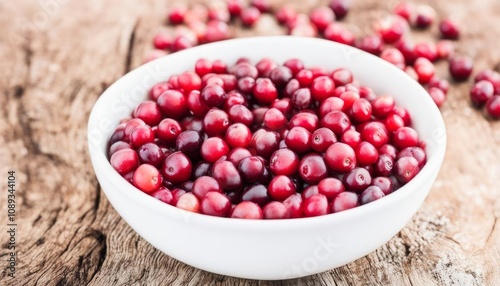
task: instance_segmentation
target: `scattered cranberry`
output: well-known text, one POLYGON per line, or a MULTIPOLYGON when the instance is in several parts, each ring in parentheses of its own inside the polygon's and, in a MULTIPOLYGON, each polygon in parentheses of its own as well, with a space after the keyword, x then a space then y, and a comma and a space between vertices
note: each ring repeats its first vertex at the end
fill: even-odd
POLYGON ((444 92, 440 89, 435 87, 432 87, 428 89, 428 92, 430 96, 438 108, 440 108, 444 102, 446 98, 446 96, 444 92))
POLYGON ((407 21, 410 21, 412 18, 415 12, 415 8, 413 4, 408 2, 400 2, 394 6, 393 11, 394 14, 398 15, 403 18, 407 21))
POLYGON ((408 29, 406 20, 398 16, 390 16, 377 21, 375 25, 375 29, 381 37, 384 42, 389 44, 394 43, 401 39, 406 30, 408 29))
POLYGON ((249 7, 243 9, 240 14, 240 18, 244 26, 253 26, 261 16, 261 12, 255 7, 249 7))
POLYGON ((174 25, 181 24, 183 23, 185 14, 186 14, 187 10, 185 7, 174 7, 169 13, 168 17, 171 24, 172 23, 174 25))
POLYGON ((470 92, 470 95, 471 101, 474 107, 479 108, 485 105, 488 100, 493 97, 494 93, 494 87, 492 83, 486 80, 481 80, 477 82, 476 82, 470 92))
POLYGON ((339 20, 343 19, 347 14, 349 10, 349 0, 331 0, 329 6, 335 14, 336 18, 339 20))
POLYGON ((312 22, 318 29, 321 32, 325 30, 327 26, 335 20, 335 15, 333 11, 330 8, 326 7, 318 7, 314 9, 313 9, 310 14, 309 16, 312 22))
POLYGON ((355 42, 355 35, 341 24, 336 22, 333 22, 328 25, 323 32, 324 37, 329 40, 348 45, 353 46, 354 46, 355 42))
POLYGON ((467 80, 470 76, 472 72, 473 68, 473 63, 472 59, 469 58, 464 56, 458 56, 451 59, 450 58, 449 65, 449 71, 452 77, 457 81, 463 81, 467 80))
POLYGON ((397 67, 401 69, 404 69, 406 61, 404 55, 398 49, 394 48, 388 48, 381 52, 380 57, 385 60, 391 63, 397 67))
POLYGON ((380 55, 384 48, 384 45, 382 39, 378 36, 366 36, 357 42, 356 45, 358 48, 369 53, 376 55, 380 55))
POLYGON ((459 29, 457 23, 456 23, 450 19, 445 19, 441 21, 439 25, 439 29, 443 38, 447 39, 456 40, 459 38, 459 29))
POLYGON ((415 27, 422 29, 425 29, 432 25, 436 17, 436 13, 434 9, 431 7, 427 5, 418 5, 416 11, 416 16, 414 22, 415 27))
POLYGON ((488 113, 491 117, 495 119, 499 119, 500 117, 500 95, 495 95, 487 101, 486 105, 486 109, 488 113))
POLYGON ((414 67, 416 73, 418 77, 418 81, 423 84, 428 83, 435 74, 435 68, 431 61, 430 62, 427 58, 421 57, 420 57, 415 60, 414 67))

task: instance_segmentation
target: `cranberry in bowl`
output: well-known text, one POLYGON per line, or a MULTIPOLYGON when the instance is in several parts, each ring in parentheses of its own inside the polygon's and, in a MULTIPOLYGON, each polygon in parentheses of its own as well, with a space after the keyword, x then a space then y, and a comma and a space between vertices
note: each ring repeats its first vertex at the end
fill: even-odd
POLYGON ((445 126, 439 111, 425 90, 402 71, 381 59, 351 47, 319 39, 283 36, 237 39, 199 46, 152 61, 128 73, 108 88, 97 101, 91 113, 88 126, 89 153, 97 177, 108 199, 118 213, 141 237, 166 254, 194 267, 220 274, 244 278, 273 280, 294 278, 314 274, 346 264, 368 254, 385 243, 404 227, 418 209, 429 192, 442 164, 446 146, 445 126), (216 60, 226 63, 236 80, 222 76, 207 75, 208 63, 216 60), (265 57, 278 65, 268 72, 265 64, 257 64, 265 57), (405 184, 389 195, 387 184, 405 184), (236 68, 231 68, 241 58, 247 58, 236 68), (141 120, 126 119, 133 113, 141 120), (164 188, 171 192, 155 193, 164 188), (148 100, 157 104, 140 104, 148 100), (175 91, 181 85, 184 92, 175 91), (118 141, 111 148, 109 142, 118 141), (300 72, 305 68, 311 72, 300 72))

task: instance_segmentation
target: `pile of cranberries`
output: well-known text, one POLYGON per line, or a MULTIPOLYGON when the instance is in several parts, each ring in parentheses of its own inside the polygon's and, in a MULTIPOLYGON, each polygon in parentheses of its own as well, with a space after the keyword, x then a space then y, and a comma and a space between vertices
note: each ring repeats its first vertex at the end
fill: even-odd
POLYGON ((265 58, 254 64, 242 57, 232 67, 219 60, 198 59, 193 71, 183 72, 153 86, 149 94, 150 99, 137 106, 130 119, 124 119, 117 127, 110 139, 109 155, 111 164, 118 173, 140 190, 168 204, 190 211, 214 216, 253 219, 280 219, 318 216, 342 211, 366 204, 390 194, 415 177, 426 162, 426 155, 417 133, 411 126, 411 117, 406 109, 396 106, 394 98, 389 95, 376 96, 370 88, 359 84, 348 69, 338 68, 332 71, 322 68, 306 68, 301 60, 291 59, 281 64, 265 58))

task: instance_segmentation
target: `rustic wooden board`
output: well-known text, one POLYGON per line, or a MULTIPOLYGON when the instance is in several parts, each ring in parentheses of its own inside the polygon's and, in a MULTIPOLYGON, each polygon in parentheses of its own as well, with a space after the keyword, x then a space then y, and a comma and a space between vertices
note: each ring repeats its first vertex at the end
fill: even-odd
MULTIPOLYGON (((85 1, 52 0, 42 1, 14 1, 1 0, 0 5, 0 91, 0 157, 2 161, 0 173, 7 178, 7 170, 15 170, 17 182, 18 265, 15 280, 7 277, 7 225, 6 185, 2 183, 0 212, 2 216, 0 285, 251 285, 436 285, 500 285, 500 226, 497 222, 500 212, 500 188, 497 181, 500 176, 500 121, 492 122, 479 112, 471 108, 468 99, 469 83, 454 85, 442 110, 447 127, 448 148, 444 164, 430 195, 413 219, 399 234, 373 253, 345 266, 316 275, 294 280, 269 282, 245 280, 212 274, 190 267, 159 252, 136 234, 118 215, 101 192, 91 166, 86 147, 86 124, 92 106, 104 89, 129 70, 141 64, 146 52, 151 49, 150 40, 165 19, 166 1, 99 0, 85 1)), ((427 1, 442 15, 450 14, 463 25, 463 39, 459 44, 459 52, 474 56, 477 70, 500 63, 498 43, 500 36, 500 3, 496 0, 474 1, 439 1, 427 1)), ((397 2, 381 3, 374 0, 353 0, 353 8, 346 21, 361 34, 369 31, 369 23, 397 2)), ((281 33, 269 17, 264 17, 254 30, 235 30, 237 36, 281 33)), ((305 11, 320 2, 308 0, 293 4, 305 11)), ((416 39, 437 37, 436 27, 430 32, 414 34, 416 39)), ((446 64, 439 64, 441 74, 446 74, 446 64)))

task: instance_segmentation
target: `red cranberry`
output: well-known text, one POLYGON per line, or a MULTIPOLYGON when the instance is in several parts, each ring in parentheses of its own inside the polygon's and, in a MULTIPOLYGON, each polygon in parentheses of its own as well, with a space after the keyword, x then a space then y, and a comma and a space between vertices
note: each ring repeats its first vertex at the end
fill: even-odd
POLYGON ((171 9, 168 15, 169 20, 171 24, 176 25, 183 23, 185 14, 186 14, 187 10, 185 7, 175 7, 171 9))
POLYGON ((196 154, 198 153, 203 140, 199 133, 195 131, 190 130, 182 132, 177 138, 176 141, 176 149, 180 151, 189 156, 189 155, 196 154))
POLYGON ((349 10, 350 6, 349 0, 331 0, 329 4, 329 6, 335 14, 336 18, 339 20, 344 18, 347 14, 349 10))
POLYGON ((150 193, 155 190, 156 190, 160 187, 162 182, 162 178, 157 168, 151 165, 147 164, 143 164, 138 167, 134 173, 133 180, 133 184, 142 191, 146 193, 150 193))
POLYGON ((171 35, 164 33, 159 33, 155 35, 153 39, 153 44, 156 49, 163 50, 167 50, 171 48, 172 43, 172 39, 171 35))
POLYGON ((311 70, 307 69, 302 69, 304 70, 300 70, 295 76, 301 87, 307 87, 311 85, 313 81, 313 74, 311 70))
POLYGON ((404 125, 404 122, 402 118, 398 115, 394 113, 392 113, 388 115, 385 120, 385 125, 388 131, 392 133, 393 132, 394 132, 401 127, 405 126, 404 125))
POLYGON ((289 68, 292 73, 293 77, 294 76, 300 71, 304 69, 304 64, 300 59, 296 59, 292 58, 284 62, 283 66, 289 68))
POLYGON ((303 205, 303 212, 305 217, 310 217, 319 216, 323 215, 328 214, 328 201, 325 195, 321 194, 316 194, 304 200, 303 205))
POLYGON ((335 86, 344 86, 348 84, 353 82, 353 77, 352 73, 348 70, 343 68, 341 68, 334 71, 333 70, 332 76, 331 76, 335 84, 335 86))
POLYGON ((423 43, 419 43, 414 47, 414 51, 416 58, 421 57, 425 58, 432 62, 436 61, 438 57, 436 46, 434 43, 426 42, 421 42, 423 43))
POLYGON ((249 146, 252 136, 252 134, 249 128, 245 125, 241 123, 237 123, 230 125, 226 132, 225 139, 228 144, 231 148, 240 147, 245 147, 249 146))
POLYGON ((314 153, 311 153, 304 156, 300 162, 299 167, 299 174, 304 181, 309 184, 315 184, 327 177, 328 173, 326 165, 324 160, 322 156, 314 153))
POLYGON ((453 21, 454 20, 449 19, 445 19, 441 21, 439 25, 439 29, 443 38, 447 39, 456 40, 459 38, 459 31, 458 24, 453 21))
POLYGON ((360 201, 362 205, 372 202, 381 198, 385 196, 383 192, 379 187, 375 186, 370 186, 364 190, 361 194, 359 198, 360 201))
POLYGON ((312 149, 317 152, 324 153, 333 143, 337 142, 337 139, 334 133, 330 129, 322 127, 318 129, 313 133, 311 137, 312 139, 310 144, 312 149))
POLYGON ((391 175, 394 163, 394 159, 390 156, 386 154, 381 154, 378 158, 375 164, 374 171, 377 175, 386 177, 391 175))
POLYGON ((362 98, 366 99, 371 102, 376 99, 377 96, 376 95, 372 89, 364 86, 362 86, 359 88, 359 92, 360 98, 362 98))
POLYGON ((195 131, 200 133, 204 131, 203 128, 203 123, 202 119, 190 117, 185 117, 180 123, 183 130, 188 130, 195 131))
POLYGON ((158 104, 152 101, 146 101, 144 102, 143 102, 139 105, 137 107, 134 111, 134 116, 142 120, 148 125, 152 126, 157 125, 162 120, 163 116, 159 107, 158 104))
POLYGON ((488 70, 481 71, 479 74, 478 73, 474 79, 475 84, 476 83, 482 80, 485 80, 490 82, 496 87, 500 86, 500 73, 497 72, 490 69, 486 69, 488 70))
POLYGON ((319 126, 319 122, 317 116, 314 114, 309 113, 305 112, 299 112, 292 117, 288 124, 288 128, 290 129, 296 126, 302 127, 306 129, 310 132, 314 132, 319 126))
POLYGON ((369 121, 372 115, 372 106, 368 100, 361 98, 355 101, 352 106, 350 112, 351 117, 356 121, 356 122, 361 123, 369 121))
POLYGON ((288 147, 289 148, 295 152, 299 153, 303 153, 306 152, 311 149, 311 133, 306 129, 302 127, 293 127, 288 133, 286 137, 285 138, 285 142, 288 147))
POLYGON ((248 26, 253 26, 261 16, 261 13, 257 8, 253 7, 247 7, 249 8, 245 8, 241 11, 240 18, 241 20, 243 25, 248 26))
POLYGON ((265 186, 261 184, 256 184, 248 187, 244 189, 244 190, 241 197, 242 201, 250 201, 260 206, 264 206, 266 204, 271 201, 271 197, 269 195, 265 186))
POLYGON ((414 23, 415 27, 422 29, 428 28, 433 23, 436 16, 436 14, 435 10, 431 7, 427 5, 419 5, 417 7, 415 21, 414 23))
POLYGON ((291 176, 297 172, 299 164, 299 159, 296 153, 287 148, 283 148, 278 150, 273 153, 270 159, 270 163, 269 164, 271 172, 276 176, 280 175, 291 176))
POLYGON ((201 79, 199 75, 194 72, 190 71, 186 71, 188 72, 185 72, 180 75, 178 80, 180 85, 183 90, 187 93, 193 90, 199 90, 201 87, 201 79))
POLYGON ((411 125, 411 117, 407 109, 400 107, 394 107, 394 108, 392 112, 398 115, 403 119, 405 126, 407 126, 411 125))
POLYGON ((394 166, 394 173, 398 181, 403 184, 407 183, 417 175, 420 170, 418 166, 418 163, 416 159, 412 157, 402 157, 397 160, 394 166))
POLYGON ((283 91, 283 97, 286 98, 291 98, 292 96, 301 86, 298 80, 296 79, 291 79, 286 85, 283 91))
POLYGON ((366 169, 362 168, 355 168, 349 172, 345 175, 344 174, 343 180, 344 186, 350 191, 356 192, 360 192, 367 188, 371 183, 371 177, 369 173, 366 169))
POLYGON ((384 48, 384 45, 382 39, 378 36, 366 36, 357 42, 356 45, 358 48, 366 52, 379 56, 384 48))
POLYGON ((379 187, 384 194, 385 195, 387 195, 393 192, 393 185, 392 180, 386 177, 377 177, 372 180, 372 185, 375 186, 379 187))
POLYGON ((408 21, 412 18, 415 12, 415 8, 413 4, 408 2, 400 2, 396 4, 393 9, 393 13, 396 15, 398 15, 408 21))
POLYGON ((231 191, 232 190, 237 190, 241 188, 243 184, 241 177, 233 163, 226 161, 217 161, 212 167, 212 175, 214 179, 218 182, 222 189, 231 191))
POLYGON ((201 99, 201 95, 199 91, 197 90, 193 90, 188 94, 187 99, 187 104, 189 109, 194 116, 199 118, 203 118, 209 110, 209 107, 202 102, 201 99))
POLYGON ((405 31, 408 29, 408 25, 406 21, 402 18, 398 16, 389 16, 382 19, 376 22, 375 29, 379 35, 380 35, 384 42, 389 44, 394 43, 400 40, 405 31))
POLYGON ((170 85, 166 82, 161 82, 156 84, 150 89, 149 96, 152 100, 157 101, 157 100, 161 94, 170 88, 170 85))
POLYGON ((261 178, 264 172, 265 166, 262 160, 255 156, 248 157, 242 158, 238 164, 238 169, 240 173, 243 180, 247 183, 253 183, 258 182, 261 178))
POLYGON ((232 16, 236 16, 240 15, 241 11, 242 11, 244 6, 244 2, 241 0, 228 0, 227 3, 227 7, 229 12, 232 16))
POLYGON ((222 193, 222 190, 219 184, 214 178, 207 176, 199 176, 194 182, 192 188, 192 192, 197 198, 201 200, 207 193, 211 192, 215 192, 222 193))
POLYGON ((344 185, 343 185, 341 181, 335 178, 325 178, 318 183, 318 192, 326 196, 328 200, 332 200, 339 194, 345 191, 344 185))
POLYGON ((404 69, 406 61, 406 60, 403 54, 398 49, 394 48, 388 48, 381 52, 380 57, 385 60, 392 64, 401 69, 404 69))
POLYGON ((323 32, 325 39, 336 42, 352 46, 354 46, 355 42, 355 38, 354 34, 342 25, 340 23, 334 22, 335 23, 330 23, 323 32))
POLYGON ((281 111, 275 108, 269 108, 264 115, 264 126, 270 130, 273 130, 278 131, 282 129, 283 129, 287 122, 286 118, 281 111))
POLYGON ((317 27, 320 32, 325 30, 327 26, 331 23, 335 21, 335 15, 333 11, 330 8, 326 7, 318 7, 314 9, 313 9, 310 14, 309 16, 311 20, 312 23, 317 27))
POLYGON ((377 148, 378 148, 385 144, 389 142, 388 132, 386 128, 382 123, 376 122, 368 122, 362 129, 360 133, 361 133, 361 138, 365 141, 367 141, 373 145, 377 148))
POLYGON ((240 104, 246 106, 247 102, 245 96, 241 93, 237 91, 233 90, 234 91, 230 91, 227 95, 227 97, 224 103, 223 108, 225 111, 229 110, 232 106, 240 104))
POLYGON ((227 217, 231 209, 231 202, 227 196, 218 192, 209 192, 201 199, 200 208, 201 213, 212 216, 227 217))
POLYGON ((172 50, 175 51, 179 51, 187 49, 193 47, 193 44, 190 39, 184 36, 179 36, 175 38, 173 43, 172 44, 172 50))
POLYGON ((331 145, 327 150, 325 154, 325 162, 329 169, 334 172, 342 173, 346 173, 352 170, 356 165, 356 156, 355 152, 352 147, 344 143, 337 142, 331 145))
POLYGON ((242 159, 248 157, 252 156, 250 152, 246 149, 244 148, 239 147, 232 149, 227 156, 227 160, 231 162, 236 166, 238 166, 238 165, 242 159))
POLYGON ((394 139, 393 137, 394 145, 397 147, 401 149, 406 147, 410 147, 417 146, 419 141, 417 132, 413 129, 409 127, 400 127, 394 134, 394 139))
POLYGON ((356 160, 359 166, 365 166, 373 164, 378 161, 379 155, 379 154, 376 148, 371 144, 369 142, 363 141, 357 146, 355 151, 356 153, 356 160))
POLYGON ((500 95, 495 95, 487 101, 486 105, 486 109, 488 113, 492 118, 496 119, 500 118, 500 95))
POLYGON ((132 132, 129 137, 130 142, 133 147, 137 148, 147 143, 152 143, 154 140, 154 133, 151 127, 147 125, 140 125, 142 126, 137 126, 132 132))
POLYGON ((417 57, 415 51, 415 47, 413 43, 407 40, 402 40, 398 42, 397 42, 395 46, 395 48, 399 50, 404 57, 407 65, 412 65, 417 57))
POLYGON ((348 145, 354 149, 360 144, 361 140, 361 134, 355 130, 350 129, 343 133, 341 137, 340 142, 344 143, 348 145))
POLYGON ((188 108, 187 104, 186 99, 182 93, 176 90, 166 90, 158 99, 158 104, 161 110, 167 117, 175 119, 179 119, 187 112, 188 108))
POLYGON ((215 60, 212 64, 212 72, 216 74, 223 74, 227 73, 227 66, 223 61, 219 60, 215 60))
POLYGON ((218 160, 223 156, 227 155, 229 152, 229 148, 226 142, 221 139, 222 138, 216 137, 211 137, 204 141, 202 144, 200 152, 204 160, 210 163, 214 163, 218 160))
POLYGON ((158 145, 157 145, 153 143, 147 143, 143 145, 137 150, 137 151, 140 161, 144 163, 152 165, 158 168, 163 161, 164 159, 164 154, 158 145))
POLYGON ((171 154, 167 157, 163 163, 161 170, 162 174, 166 180, 174 184, 178 184, 187 181, 191 176, 192 166, 191 162, 187 156, 181 152, 176 152, 171 154))
POLYGON ((250 201, 243 201, 237 205, 236 206, 233 210, 230 217, 232 218, 249 219, 263 219, 263 213, 261 208, 256 204, 250 201))
POLYGON ((258 78, 256 81, 253 91, 254 96, 257 101, 261 104, 269 105, 270 104, 278 97, 277 89, 276 88, 270 79, 266 78, 258 78))
POLYGON ((279 66, 273 61, 274 60, 267 58, 263 58, 265 59, 260 60, 255 66, 257 70, 260 77, 269 77, 271 71, 277 67, 279 66))
POLYGON ((157 132, 157 136, 161 141, 162 142, 168 145, 173 145, 175 142, 178 136, 182 131, 182 129, 180 125, 176 120, 168 118, 165 118, 159 123, 157 132))
POLYGON ((290 115, 292 112, 292 106, 290 98, 283 98, 273 102, 270 107, 278 110, 284 115, 290 115))
POLYGON ((329 113, 333 111, 340 111, 344 109, 344 101, 341 99, 337 97, 329 97, 322 102, 319 109, 319 113, 320 117, 324 117, 329 113))
POLYGON ((481 80, 477 82, 476 82, 470 92, 470 95, 471 101, 474 107, 479 108, 485 105, 488 100, 493 97, 494 93, 494 88, 493 84, 489 81, 485 80, 481 80))
POLYGON ((110 157, 115 153, 120 150, 127 149, 132 149, 132 147, 129 143, 122 141, 117 141, 111 145, 109 149, 108 156, 110 157))
POLYGON ((237 123, 242 123, 246 125, 247 126, 251 126, 254 120, 254 117, 252 113, 248 108, 243 105, 239 104, 238 104, 231 107, 228 112, 228 116, 231 121, 237 123))
POLYGON ((351 127, 351 123, 348 116, 343 112, 341 111, 333 111, 325 115, 325 116, 321 121, 321 126, 327 128, 331 130, 336 134, 334 135, 340 136, 347 130, 351 127))
POLYGON ((428 83, 428 85, 429 89, 434 87, 439 89, 446 95, 448 91, 449 87, 449 82, 445 79, 441 79, 437 77, 433 77, 428 83))
POLYGON ((209 175, 209 171, 210 171, 212 166, 211 164, 207 162, 202 161, 197 164, 193 173, 193 179, 196 179, 200 177, 209 175))
POLYGON ((355 193, 346 191, 339 194, 337 196, 334 200, 332 204, 332 212, 334 213, 354 208, 358 206, 359 206, 358 199, 358 195, 355 193))
POLYGON ((283 202, 286 208, 290 218, 299 218, 303 216, 303 213, 302 198, 300 194, 295 193, 290 196, 285 200, 283 202))
POLYGON ((288 67, 284 66, 279 66, 275 68, 269 73, 269 77, 276 87, 281 88, 285 86, 290 80, 293 77, 292 72, 288 67))
POLYGON ((435 73, 435 68, 433 64, 428 59, 421 57, 420 57, 415 60, 414 67, 416 73, 418 77, 418 81, 423 84, 428 83, 435 73))
POLYGON ((208 85, 204 88, 203 89, 201 93, 201 98, 204 104, 205 104, 210 107, 218 107, 222 105, 226 99, 227 95, 226 93, 222 87, 216 84, 212 84, 208 85))
POLYGON ((134 150, 130 149, 123 149, 115 152, 110 158, 110 162, 113 167, 119 174, 123 175, 132 171, 136 169, 139 165, 139 159, 137 154, 134 150))
POLYGON ((396 159, 398 151, 397 150, 393 145, 389 144, 385 144, 378 148, 379 155, 380 155, 384 154, 389 156, 394 160, 396 159))
POLYGON ((282 202, 283 201, 296 192, 296 188, 295 185, 289 177, 283 175, 279 175, 272 179, 268 187, 268 192, 272 199, 282 202))
MULTIPOLYGON (((347 112, 352 108, 352 106, 356 100, 360 99, 360 96, 358 92, 352 91, 346 90, 348 91, 342 92, 339 96, 339 98, 343 100, 344 103, 342 111, 347 112)), ((339 87, 336 89, 341 88, 343 87, 339 87)))
POLYGON ((172 205, 173 197, 172 193, 168 188, 164 187, 160 187, 155 191, 150 194, 153 197, 165 203, 172 205))
POLYGON ((184 210, 192 212, 199 213, 200 209, 200 203, 198 199, 191 193, 186 193, 182 195, 178 198, 178 200, 175 207, 177 207, 184 210))
POLYGON ((221 136, 225 134, 230 124, 228 114, 222 110, 216 109, 211 109, 206 115, 203 119, 203 127, 205 132, 210 136, 221 136))
MULTIPOLYGON (((289 35, 295 36, 308 37, 315 37, 319 34, 316 27, 312 22, 308 21, 304 21, 302 22, 297 20, 298 23, 295 24, 290 28, 289 35)), ((299 19, 299 15, 297 19, 299 19)))
POLYGON ((449 71, 452 77, 457 81, 463 81, 467 80, 470 76, 472 72, 473 68, 473 63, 472 59, 469 58, 464 56, 458 56, 451 59, 450 58, 449 65, 449 71))
POLYGON ((297 17, 297 13, 295 9, 292 7, 287 5, 283 5, 275 14, 275 17, 280 24, 284 24, 295 21, 297 17))
POLYGON ((311 95, 311 90, 308 88, 302 88, 298 89, 292 94, 291 101, 294 107, 300 110, 300 109, 304 109, 308 108, 311 104, 312 100, 311 95))
POLYGON ((212 73, 212 62, 209 60, 204 58, 200 58, 202 59, 197 60, 195 64, 195 72, 201 77, 207 74, 212 73))
POLYGON ((448 40, 439 40, 436 45, 437 54, 438 58, 443 59, 447 59, 454 55, 455 47, 454 43, 452 41, 448 40))
POLYGON ((289 213, 285 205, 281 202, 276 201, 272 201, 264 206, 263 211, 264 220, 265 219, 284 219, 289 218, 289 213))
POLYGON ((419 147, 406 147, 399 152, 397 156, 397 159, 404 157, 412 157, 416 159, 418 164, 418 167, 421 168, 425 165, 426 159, 426 155, 423 149, 419 147))
POLYGON ((438 108, 440 108, 444 102, 446 98, 445 93, 440 89, 432 87, 428 89, 428 92, 430 96, 438 108))

